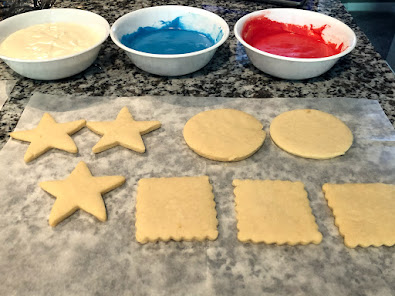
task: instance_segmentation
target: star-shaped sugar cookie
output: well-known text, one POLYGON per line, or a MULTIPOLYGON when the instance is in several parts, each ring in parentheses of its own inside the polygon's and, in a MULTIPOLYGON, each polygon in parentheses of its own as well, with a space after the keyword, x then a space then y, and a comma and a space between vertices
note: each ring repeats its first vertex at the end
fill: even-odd
POLYGON ((52 208, 49 218, 49 224, 53 227, 79 209, 81 209, 93 215, 101 221, 105 221, 107 218, 106 210, 103 199, 101 195, 110 191, 121 185, 125 182, 125 178, 122 176, 106 176, 96 177, 92 176, 86 164, 81 161, 67 178, 63 180, 47 181, 42 182, 39 184, 42 189, 56 197, 56 200, 52 208))
POLYGON ((24 156, 24 160, 26 163, 31 161, 53 148, 55 148, 72 153, 77 153, 78 150, 74 142, 70 136, 78 131, 85 126, 86 122, 85 120, 80 120, 63 123, 57 123, 50 114, 44 113, 37 127, 33 129, 24 131, 17 131, 10 133, 10 136, 15 139, 23 141, 30 142, 30 144, 24 156))
POLYGON ((145 146, 141 136, 154 130, 160 128, 161 124, 159 121, 135 121, 129 111, 127 107, 123 107, 114 121, 102 122, 87 122, 87 127, 94 132, 103 136, 99 141, 92 149, 93 153, 98 153, 116 146, 120 145, 124 147, 140 153, 145 153, 145 146))

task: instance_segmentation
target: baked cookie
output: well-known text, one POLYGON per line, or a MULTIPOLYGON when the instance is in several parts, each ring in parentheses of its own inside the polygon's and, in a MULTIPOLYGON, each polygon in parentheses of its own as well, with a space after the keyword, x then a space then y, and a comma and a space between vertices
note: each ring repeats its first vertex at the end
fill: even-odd
POLYGON ((138 184, 136 207, 136 240, 141 243, 154 242, 159 240, 166 241, 173 240, 178 241, 182 240, 189 241, 193 240, 202 241, 206 239, 214 240, 218 237, 216 212, 213 192, 207 176, 199 176, 195 177, 152 178, 146 179, 141 179, 138 184))
POLYGON ((158 121, 135 121, 129 111, 127 107, 123 107, 114 121, 100 122, 87 122, 87 127, 94 132, 103 136, 97 144, 91 149, 95 154, 119 145, 140 153, 145 153, 145 146, 141 136, 161 127, 161 123, 158 121))
POLYGON ((312 109, 299 109, 282 113, 272 120, 270 127, 270 135, 274 143, 279 147, 287 152, 304 158, 321 159, 327 159, 343 155, 351 147, 353 140, 353 136, 349 128, 340 120, 334 116, 328 113, 312 109))
POLYGON ((78 150, 74 142, 70 136, 84 127, 87 121, 83 120, 79 120, 71 122, 61 123, 57 123, 50 114, 44 113, 37 127, 31 130, 21 131, 15 131, 10 133, 10 136, 15 139, 23 141, 30 142, 30 144, 24 156, 24 160, 26 163, 31 161, 53 148, 63 150, 72 153, 77 153, 78 150))
POLYGON ((125 182, 125 178, 122 176, 106 176, 96 177, 92 176, 86 164, 81 161, 67 178, 63 180, 49 181, 42 182, 39 184, 42 189, 56 197, 56 200, 52 208, 49 218, 49 224, 53 227, 79 209, 81 209, 91 214, 101 221, 105 221, 107 218, 106 210, 103 199, 101 195, 110 191, 121 185, 125 182))
POLYGON ((322 241, 322 235, 319 231, 310 207, 306 192, 303 183, 277 180, 236 180, 233 181, 237 217, 238 239, 243 242, 247 242, 272 244, 274 243, 279 245, 286 244, 292 245, 301 244, 303 245, 311 243, 318 244, 322 241))
POLYGON ((340 234, 344 237, 344 242, 347 247, 354 248, 358 246, 366 247, 371 246, 380 246, 382 245, 391 246, 395 245, 395 185, 378 183, 356 184, 332 184, 326 183, 322 188, 329 205, 333 212, 336 226, 338 226, 340 234))
POLYGON ((209 159, 220 161, 238 161, 247 158, 256 152, 262 145, 265 139, 266 133, 262 130, 263 126, 255 117, 239 110, 231 109, 218 109, 201 112, 189 119, 183 130, 183 136, 188 146, 199 155, 209 159))

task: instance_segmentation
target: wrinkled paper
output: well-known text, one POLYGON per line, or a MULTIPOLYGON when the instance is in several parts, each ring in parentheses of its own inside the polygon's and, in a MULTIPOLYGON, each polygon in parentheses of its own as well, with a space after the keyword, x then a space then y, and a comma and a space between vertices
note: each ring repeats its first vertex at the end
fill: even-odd
POLYGON ((0 80, 0 110, 1 110, 4 104, 8 99, 11 92, 16 83, 16 80, 0 80))
POLYGON ((34 93, 15 130, 31 129, 36 126, 44 112, 48 112, 59 122, 83 119, 90 121, 114 120, 121 108, 127 106, 135 120, 158 120, 163 124, 161 128, 143 136, 147 151, 143 155, 119 146, 95 155, 90 151, 100 137, 86 128, 72 136, 79 150, 76 155, 61 151, 52 150, 26 165, 22 158, 29 144, 10 139, 0 152, 0 269, 0 295, 284 295, 360 295, 390 295, 395 289, 394 247, 376 247, 349 249, 344 245, 321 189, 323 183, 368 182, 395 183, 395 132, 377 101, 361 99, 290 99, 284 98, 266 99, 175 97, 126 97, 118 98, 96 97, 61 97, 34 93), (328 160, 303 159, 289 154, 280 149, 271 141, 269 133, 261 149, 248 159, 239 162, 227 163, 212 161, 199 156, 187 147, 182 136, 182 129, 188 119, 201 111, 219 108, 235 108, 251 114, 263 123, 266 133, 273 118, 285 111, 302 108, 314 108, 330 113, 343 120, 353 132, 354 142, 349 151, 343 156, 328 160), (135 206, 137 182, 140 178, 186 176, 208 175, 214 191, 219 224, 219 236, 216 241, 194 242, 161 242, 142 245, 135 240, 135 206), (237 233, 232 180, 237 179, 277 179, 303 182, 323 240, 320 245, 288 246, 240 243, 236 237, 237 233), (52 229, 48 224, 48 217, 55 199, 37 186, 40 181, 65 179, 81 160, 85 161, 94 176, 123 175, 127 179, 124 185, 104 195, 108 218, 107 222, 100 222, 87 213, 78 211, 52 229))

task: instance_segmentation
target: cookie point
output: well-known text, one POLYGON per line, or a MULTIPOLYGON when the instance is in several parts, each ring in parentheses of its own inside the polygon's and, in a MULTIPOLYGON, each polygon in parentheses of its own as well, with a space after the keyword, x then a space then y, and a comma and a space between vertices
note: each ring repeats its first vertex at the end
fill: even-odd
POLYGON ((107 221, 107 215, 108 214, 104 213, 98 216, 97 217, 99 221, 103 222, 107 221))
POLYGON ((34 156, 30 155, 26 155, 25 153, 24 159, 25 163, 27 163, 33 160, 34 158, 34 156))
POLYGON ((126 178, 123 176, 119 176, 120 182, 120 184, 124 184, 126 182, 126 178))
POLYGON ((55 220, 50 217, 48 221, 48 222, 51 227, 55 227, 58 223, 59 222, 55 220))
POLYGON ((92 150, 92 152, 96 154, 96 153, 100 153, 102 150, 97 147, 93 147, 92 150))

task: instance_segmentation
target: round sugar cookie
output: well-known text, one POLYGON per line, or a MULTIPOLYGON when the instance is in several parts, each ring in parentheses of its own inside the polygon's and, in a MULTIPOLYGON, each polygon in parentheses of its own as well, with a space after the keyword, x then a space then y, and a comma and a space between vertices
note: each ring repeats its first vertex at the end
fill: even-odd
POLYGON ((184 139, 189 147, 198 154, 206 158, 219 161, 238 161, 247 158, 256 152, 263 144, 266 134, 262 129, 263 125, 253 116, 241 111, 233 109, 219 109, 201 112, 189 119, 183 130, 184 139))
POLYGON ((286 112, 279 115, 271 122, 270 129, 270 135, 275 144, 285 151, 298 156, 306 158, 319 159, 327 159, 336 157, 345 154, 352 144, 353 140, 353 136, 349 128, 340 120, 336 117, 328 113, 312 109, 299 109, 286 112))

